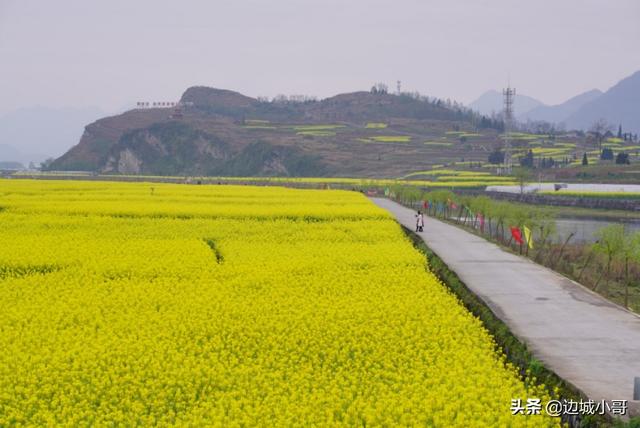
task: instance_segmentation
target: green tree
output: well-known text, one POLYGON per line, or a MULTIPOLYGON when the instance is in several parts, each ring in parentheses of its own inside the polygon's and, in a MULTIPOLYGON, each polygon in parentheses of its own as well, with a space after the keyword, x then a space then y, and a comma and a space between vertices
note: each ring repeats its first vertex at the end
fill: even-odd
POLYGON ((606 133, 611 130, 611 126, 605 119, 601 118, 594 122, 590 129, 590 133, 595 138, 598 148, 602 150, 602 143, 604 139, 606 133))
MULTIPOLYGON (((488 216, 492 202, 492 200, 486 196, 479 196, 472 198, 469 202, 469 207, 474 213, 482 215, 486 219, 488 216)), ((473 226, 476 227, 475 218, 474 220, 473 226)))
POLYGON ((640 232, 636 232, 635 234, 624 234, 620 252, 624 263, 624 277, 625 287, 624 304, 625 308, 628 308, 629 292, 629 287, 631 286, 629 272, 629 263, 637 262, 640 263, 640 232))
POLYGON ((624 226, 620 224, 613 224, 597 230, 596 235, 597 240, 592 249, 597 253, 603 254, 606 258, 606 265, 599 278, 594 286, 594 290, 597 290, 600 280, 605 276, 605 294, 608 294, 608 279, 611 269, 612 262, 617 256, 621 254, 624 248, 625 236, 624 226))
POLYGON ((617 154, 615 163, 618 164, 630 164, 629 156, 627 153, 621 152, 617 154))
POLYGON ((516 170, 514 176, 520 188, 520 194, 524 194, 524 190, 527 184, 530 179, 530 175, 529 171, 525 168, 521 167, 516 170))
POLYGON ((488 162, 492 164, 502 164, 504 161, 504 157, 505 157, 504 153, 500 149, 496 149, 488 155, 488 162))
POLYGON ((585 166, 589 165, 588 164, 588 158, 586 152, 583 155, 582 161, 582 165, 585 166))
POLYGON ((500 232, 501 242, 505 242, 505 221, 510 214, 510 209, 509 211, 510 204, 506 203, 499 203, 495 202, 491 209, 491 214, 496 220, 496 232, 495 234, 497 240, 500 232))
POLYGON ((610 148, 603 148, 601 152, 601 157, 600 155, 601 160, 613 160, 614 158, 614 153, 612 149, 610 148))
POLYGON ((525 156, 520 159, 520 165, 524 167, 533 168, 534 164, 534 155, 532 149, 530 149, 525 156))
POLYGON ((536 246, 536 254, 534 258, 535 262, 539 261, 542 256, 548 252, 545 248, 547 242, 549 242, 556 231, 556 226, 555 217, 552 210, 547 209, 542 209, 533 212, 535 226, 539 232, 539 238, 540 242, 536 246))

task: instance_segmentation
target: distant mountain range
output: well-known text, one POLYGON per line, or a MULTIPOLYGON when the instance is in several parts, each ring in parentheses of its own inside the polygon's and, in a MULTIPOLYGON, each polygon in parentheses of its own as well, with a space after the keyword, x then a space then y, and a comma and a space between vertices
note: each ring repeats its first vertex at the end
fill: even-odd
POLYGON ((640 133, 640 70, 632 75, 624 79, 604 93, 598 97, 583 105, 575 112, 566 118, 567 128, 587 129, 592 123, 601 118, 603 118, 614 126, 622 125, 623 130, 636 133, 640 133))
POLYGON ((599 97, 603 94, 601 90, 595 89, 571 98, 563 103, 561 104, 549 106, 545 105, 541 105, 523 114, 518 115, 518 119, 524 121, 528 120, 537 121, 545 121, 555 123, 559 123, 566 122, 567 118, 579 111, 581 107, 599 97))
MULTIPOLYGON (((614 127, 621 125, 624 131, 640 133, 640 71, 624 79, 605 92, 595 89, 573 97, 561 104, 549 106, 531 97, 524 95, 516 95, 514 103, 514 109, 518 120, 524 122, 529 120, 534 121, 545 121, 560 124, 564 124, 567 129, 578 129, 587 130, 597 120, 604 119, 614 127)), ((502 109, 503 98, 501 92, 493 90, 486 92, 468 106, 483 114, 501 113, 502 109)))
MULTIPOLYGON (((489 90, 483 94, 477 99, 469 105, 470 108, 479 112, 482 114, 490 116, 494 114, 500 114, 503 109, 503 93, 495 90, 489 90)), ((526 95, 516 94, 514 102, 516 110, 516 114, 519 116, 539 107, 544 106, 542 102, 526 95)))

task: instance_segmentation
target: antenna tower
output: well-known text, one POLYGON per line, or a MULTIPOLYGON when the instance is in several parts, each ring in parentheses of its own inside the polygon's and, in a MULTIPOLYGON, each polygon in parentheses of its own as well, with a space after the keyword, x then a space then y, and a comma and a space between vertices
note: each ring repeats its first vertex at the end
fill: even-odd
POLYGON ((505 150, 504 161, 505 174, 510 174, 512 169, 511 148, 511 133, 513 129, 514 119, 514 110, 513 106, 516 93, 516 89, 509 86, 505 89, 503 89, 504 111, 505 150))

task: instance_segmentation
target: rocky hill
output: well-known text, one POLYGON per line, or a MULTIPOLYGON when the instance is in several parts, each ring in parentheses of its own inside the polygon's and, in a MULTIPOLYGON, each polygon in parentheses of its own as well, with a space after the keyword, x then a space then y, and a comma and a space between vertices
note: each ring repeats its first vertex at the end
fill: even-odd
POLYGON ((492 142, 496 142, 496 131, 491 128, 501 125, 457 106, 407 95, 361 92, 342 94, 322 100, 286 100, 262 101, 232 91, 205 87, 191 87, 182 95, 180 109, 155 108, 131 110, 120 115, 101 119, 87 126, 79 143, 49 166, 54 170, 78 170, 108 173, 168 175, 267 175, 312 176, 321 175, 373 177, 392 176, 427 168, 434 164, 449 160, 485 160, 492 142), (465 133, 479 137, 474 145, 464 144, 465 138, 459 137, 465 133))

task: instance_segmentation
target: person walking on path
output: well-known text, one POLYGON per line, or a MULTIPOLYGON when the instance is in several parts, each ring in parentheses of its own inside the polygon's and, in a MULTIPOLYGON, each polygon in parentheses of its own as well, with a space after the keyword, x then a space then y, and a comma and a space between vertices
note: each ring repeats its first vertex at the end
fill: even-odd
POLYGON ((416 216, 416 232, 421 232, 423 231, 424 223, 424 218, 422 213, 421 212, 419 210, 416 216))

